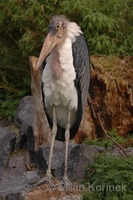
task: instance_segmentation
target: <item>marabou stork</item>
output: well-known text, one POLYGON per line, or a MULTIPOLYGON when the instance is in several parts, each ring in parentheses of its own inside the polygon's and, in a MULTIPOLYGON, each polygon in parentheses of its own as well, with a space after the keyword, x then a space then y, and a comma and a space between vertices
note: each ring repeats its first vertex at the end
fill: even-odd
POLYGON ((79 127, 83 114, 86 105, 88 93, 90 77, 89 56, 88 49, 82 32, 80 28, 76 23, 68 21, 65 17, 61 15, 62 16, 54 16, 51 20, 48 27, 48 32, 40 54, 35 68, 37 70, 44 62, 45 64, 42 75, 42 90, 44 98, 44 109, 46 113, 49 123, 52 129, 52 136, 48 167, 47 171, 46 176, 50 182, 52 177, 51 172, 51 161, 53 152, 54 142, 56 138, 56 140, 65 141, 65 167, 63 179, 64 185, 65 187, 70 182, 67 176, 67 168, 68 146, 69 139, 73 139, 79 127))

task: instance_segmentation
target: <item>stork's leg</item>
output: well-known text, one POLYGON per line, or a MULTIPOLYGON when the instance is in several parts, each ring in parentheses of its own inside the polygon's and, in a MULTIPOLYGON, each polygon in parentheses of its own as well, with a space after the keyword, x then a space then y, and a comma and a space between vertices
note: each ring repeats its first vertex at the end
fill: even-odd
POLYGON ((63 182, 66 192, 68 188, 68 187, 73 184, 69 181, 67 174, 67 170, 68 158, 68 144, 70 137, 70 122, 71 112, 69 109, 68 113, 67 126, 66 125, 65 136, 65 144, 66 142, 65 147, 65 166, 63 180, 64 184, 63 182))
POLYGON ((48 168, 46 172, 46 175, 41 181, 36 184, 37 185, 39 185, 45 182, 48 182, 51 186, 51 182, 52 178, 54 178, 51 173, 51 164, 53 152, 54 144, 57 131, 57 124, 56 109, 54 105, 53 108, 53 121, 52 136, 51 141, 50 152, 48 166, 48 168))
POLYGON ((54 144, 57 131, 57 124, 56 109, 54 105, 53 108, 53 124, 52 133, 52 137, 50 149, 50 153, 49 157, 48 168, 46 174, 51 177, 52 177, 51 170, 51 164, 53 152, 54 144))
POLYGON ((65 144, 66 142, 65 151, 65 162, 64 177, 62 178, 66 179, 67 177, 67 170, 68 156, 68 144, 70 136, 70 111, 68 111, 68 119, 66 128, 65 133, 65 144))

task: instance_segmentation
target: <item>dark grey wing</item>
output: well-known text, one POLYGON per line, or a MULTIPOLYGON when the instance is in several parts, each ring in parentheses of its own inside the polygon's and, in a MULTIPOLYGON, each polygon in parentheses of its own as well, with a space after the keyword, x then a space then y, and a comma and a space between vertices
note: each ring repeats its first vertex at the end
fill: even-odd
POLYGON ((77 77, 76 75, 75 86, 76 86, 78 91, 80 91, 81 100, 82 108, 82 114, 84 110, 86 105, 88 94, 90 79, 90 68, 89 55, 88 48, 83 35, 81 35, 77 37, 75 43, 74 42, 72 46, 73 54, 73 61, 76 73, 77 77))
POLYGON ((76 74, 75 85, 77 89, 78 95, 78 102, 77 117, 76 121, 74 125, 71 130, 70 134, 70 138, 73 138, 75 135, 78 129, 86 106, 88 94, 90 78, 90 70, 89 59, 89 55, 88 48, 83 35, 82 34, 76 37, 76 41, 72 44, 73 60, 73 63, 75 68, 76 74))

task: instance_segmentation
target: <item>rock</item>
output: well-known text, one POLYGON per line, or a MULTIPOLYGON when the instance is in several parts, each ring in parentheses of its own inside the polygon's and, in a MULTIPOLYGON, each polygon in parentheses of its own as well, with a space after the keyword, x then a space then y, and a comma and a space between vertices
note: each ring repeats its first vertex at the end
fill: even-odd
POLYGON ((128 147, 126 150, 126 151, 129 156, 133 156, 133 147, 128 147))
MULTIPOLYGON (((95 156, 102 152, 100 148, 100 152, 97 145, 93 146, 93 145, 90 146, 83 144, 80 145, 79 144, 77 149, 73 148, 69 156, 68 161, 68 173, 69 177, 73 180, 79 181, 85 178, 86 169, 89 164, 94 162, 94 160, 95 156)), ((104 148, 103 149, 104 151, 104 148)))
POLYGON ((33 130, 32 126, 29 126, 27 129, 26 138, 27 136, 27 148, 29 152, 30 159, 31 163, 36 163, 36 152, 34 150, 34 139, 33 130))
MULTIPOLYGON (((75 144, 69 143, 69 147, 68 166, 68 177, 72 180, 83 180, 81 179, 85 178, 85 169, 87 168, 88 164, 93 162, 94 160, 94 156, 95 156, 102 151, 100 147, 100 151, 97 146, 90 146, 83 144, 75 144)), ((64 171, 65 150, 65 143, 56 141, 55 145, 54 146, 53 156, 52 163, 52 172, 54 176, 58 179, 61 179, 63 175, 64 171)), ((44 171, 45 174, 47 169, 49 156, 50 149, 50 145, 48 144, 43 144, 40 149, 37 153, 37 163, 40 170, 44 171)), ((103 148, 102 148, 103 151, 105 149, 103 148)))
POLYGON ((33 100, 31 96, 27 96, 25 97, 21 100, 17 111, 16 114, 14 121, 16 125, 20 128, 20 137, 18 147, 20 148, 26 145, 27 139, 26 137, 28 128, 31 127, 32 127, 34 111, 33 106, 33 100))
POLYGON ((13 200, 20 200, 25 199, 25 192, 31 188, 34 183, 39 181, 40 180, 40 176, 37 169, 33 169, 32 171, 27 171, 26 164, 29 163, 28 154, 29 153, 25 150, 19 152, 17 152, 12 155, 9 161, 9 165, 8 166, 5 170, 1 177, 0 184, 0 200, 6 200, 4 199, 13 200))
POLYGON ((27 179, 29 184, 33 184, 38 182, 40 179, 40 177, 38 173, 37 175, 37 171, 28 171, 24 173, 23 176, 27 179))
MULTIPOLYGON (((121 149, 117 146, 114 145, 111 150, 106 152, 106 154, 109 158, 110 155, 117 156, 125 156, 124 152, 121 150, 123 149, 121 149)), ((125 151, 128 156, 133 156, 133 147, 127 147, 129 148, 124 148, 125 151)))
POLYGON ((6 167, 7 166, 10 153, 15 149, 15 143, 16 137, 15 133, 12 133, 8 127, 4 127, 0 128, 0 176, 6 167))

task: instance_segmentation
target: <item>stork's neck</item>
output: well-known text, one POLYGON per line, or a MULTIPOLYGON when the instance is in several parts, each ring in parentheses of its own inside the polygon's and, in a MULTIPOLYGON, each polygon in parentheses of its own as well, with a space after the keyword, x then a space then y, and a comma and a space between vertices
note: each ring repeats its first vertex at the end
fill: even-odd
POLYGON ((77 35, 78 37, 81 33, 82 35, 82 32, 79 26, 74 22, 69 22, 68 27, 67 33, 67 37, 71 38, 73 43, 74 42, 75 42, 77 35))
POLYGON ((60 65, 59 57, 59 53, 56 48, 56 46, 52 51, 50 55, 50 60, 51 60, 50 64, 52 71, 53 78, 57 80, 58 79, 60 78, 63 72, 63 71, 60 65))

